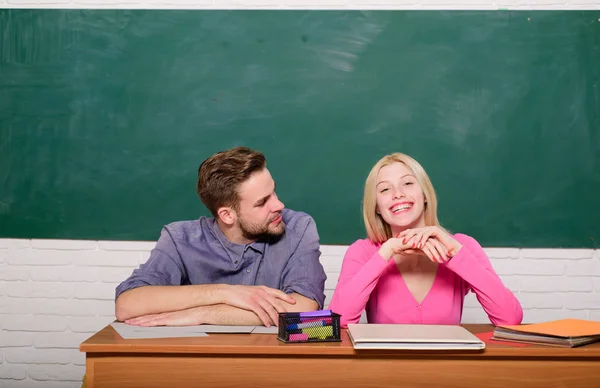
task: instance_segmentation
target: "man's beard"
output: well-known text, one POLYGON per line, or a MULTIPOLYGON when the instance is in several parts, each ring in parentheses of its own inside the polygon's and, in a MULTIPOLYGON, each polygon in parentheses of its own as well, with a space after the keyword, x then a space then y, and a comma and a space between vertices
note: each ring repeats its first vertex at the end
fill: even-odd
POLYGON ((247 222, 241 217, 239 219, 239 226, 243 236, 245 239, 253 241, 266 241, 280 238, 284 234, 285 230, 285 225, 283 220, 277 225, 276 229, 273 228, 269 228, 270 222, 268 222, 265 224, 259 224, 247 222))

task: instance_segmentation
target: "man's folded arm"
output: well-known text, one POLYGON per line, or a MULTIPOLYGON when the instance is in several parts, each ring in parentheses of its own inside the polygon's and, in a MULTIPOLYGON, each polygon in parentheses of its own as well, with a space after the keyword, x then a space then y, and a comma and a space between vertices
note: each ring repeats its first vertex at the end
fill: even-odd
POLYGON ((204 306, 216 304, 220 302, 219 295, 219 289, 225 285, 214 285, 209 284, 205 285, 165 286, 146 285, 123 291, 117 298, 115 305, 115 312, 117 320, 124 321, 136 317, 167 312, 178 311, 200 306, 204 306))
POLYGON ((289 312, 303 312, 314 311, 319 309, 318 303, 314 300, 297 293, 291 293, 290 296, 296 300, 296 304, 292 305, 293 304, 286 304, 287 310, 289 312))
MULTIPOLYGON (((225 304, 218 304, 216 305, 202 307, 203 323, 207 324, 222 325, 253 325, 260 326, 264 324, 258 316, 253 312, 225 304)), ((296 300, 296 304, 292 304, 281 301, 287 312, 294 312, 313 311, 318 308, 318 304, 313 300, 295 293, 289 295, 296 300)), ((277 322, 272 323, 277 325, 277 322)))
POLYGON ((116 288, 115 303, 115 314, 118 320, 122 321, 132 318, 152 314, 183 310, 194 307, 218 303, 218 298, 219 285, 181 285, 189 282, 188 276, 170 232, 166 227, 161 230, 161 235, 148 260, 138 268, 134 270, 132 274, 116 288))

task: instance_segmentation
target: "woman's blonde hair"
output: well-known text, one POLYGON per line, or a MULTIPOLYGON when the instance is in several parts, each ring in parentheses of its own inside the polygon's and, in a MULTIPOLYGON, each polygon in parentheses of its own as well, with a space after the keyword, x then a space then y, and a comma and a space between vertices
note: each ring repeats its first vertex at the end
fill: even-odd
POLYGON ((377 212, 376 195, 377 176, 381 168, 397 162, 404 164, 413 174, 422 190, 425 198, 424 212, 425 226, 440 226, 437 216, 437 200, 434 188, 427 174, 421 165, 414 158, 402 153, 394 153, 385 156, 376 163, 371 170, 366 180, 365 185, 363 201, 363 216, 368 238, 375 243, 383 243, 392 237, 391 228, 377 212))

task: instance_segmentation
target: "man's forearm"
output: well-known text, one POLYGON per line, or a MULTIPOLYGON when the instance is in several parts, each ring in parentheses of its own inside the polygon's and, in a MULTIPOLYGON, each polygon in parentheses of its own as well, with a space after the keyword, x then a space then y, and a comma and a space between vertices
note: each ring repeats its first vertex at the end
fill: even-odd
POLYGON ((290 294, 290 296, 296 300, 296 304, 289 304, 284 302, 285 307, 288 312, 305 312, 314 311, 318 309, 318 303, 312 299, 303 296, 297 293, 290 294))
MULTIPOLYGON (((203 323, 207 324, 222 325, 256 325, 260 326, 264 324, 257 315, 251 311, 242 309, 225 304, 214 305, 201 307, 203 319, 203 323)), ((305 297, 299 294, 294 293, 289 295, 296 299, 296 304, 291 304, 282 302, 288 312, 296 312, 313 311, 318 308, 318 304, 313 300, 305 297)), ((272 323, 277 325, 277 322, 272 323)))
MULTIPOLYGON (((251 311, 242 309, 225 304, 214 305, 201 307, 203 318, 204 324, 223 325, 256 325, 260 326, 264 324, 257 315, 251 311)), ((316 310, 318 306, 316 302, 299 294, 289 294, 296 300, 296 304, 291 304, 282 302, 288 312, 297 312, 312 311, 316 310)), ((277 321, 272 324, 277 325, 277 321)))
POLYGON ((261 326, 264 324, 257 315, 250 311, 224 304, 218 304, 216 305, 206 306, 200 307, 202 313, 201 315, 203 324, 222 325, 241 325, 261 326))
MULTIPOLYGON (((166 286, 145 286, 132 289, 124 292, 117 298, 115 306, 115 313, 118 320, 123 321, 138 317, 169 312, 181 311, 197 307, 217 305, 227 305, 227 292, 232 286, 220 284, 208 285, 166 286)), ((288 295, 297 302, 292 304, 280 301, 286 311, 293 312, 312 311, 318 308, 317 302, 296 293, 288 295)), ((242 314, 241 322, 252 322, 257 315, 249 309, 243 309, 228 305, 228 306, 253 315, 242 314)), ((238 313, 234 313, 236 318, 238 313)))
POLYGON ((152 314, 189 309, 194 307, 212 305, 221 303, 219 291, 227 286, 216 284, 214 285, 163 286, 146 286, 140 287, 126 291, 119 295, 116 301, 115 308, 115 313, 118 320, 122 321, 136 317, 152 314))

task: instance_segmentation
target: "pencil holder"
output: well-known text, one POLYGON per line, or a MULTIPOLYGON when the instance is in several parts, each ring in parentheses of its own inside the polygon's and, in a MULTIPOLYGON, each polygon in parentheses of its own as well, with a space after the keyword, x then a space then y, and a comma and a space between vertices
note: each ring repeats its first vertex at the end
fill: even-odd
POLYGON ((337 342, 341 341, 340 334, 340 315, 328 310, 320 310, 318 311, 295 313, 279 313, 278 330, 278 339, 283 342, 288 343, 315 342, 337 342))

